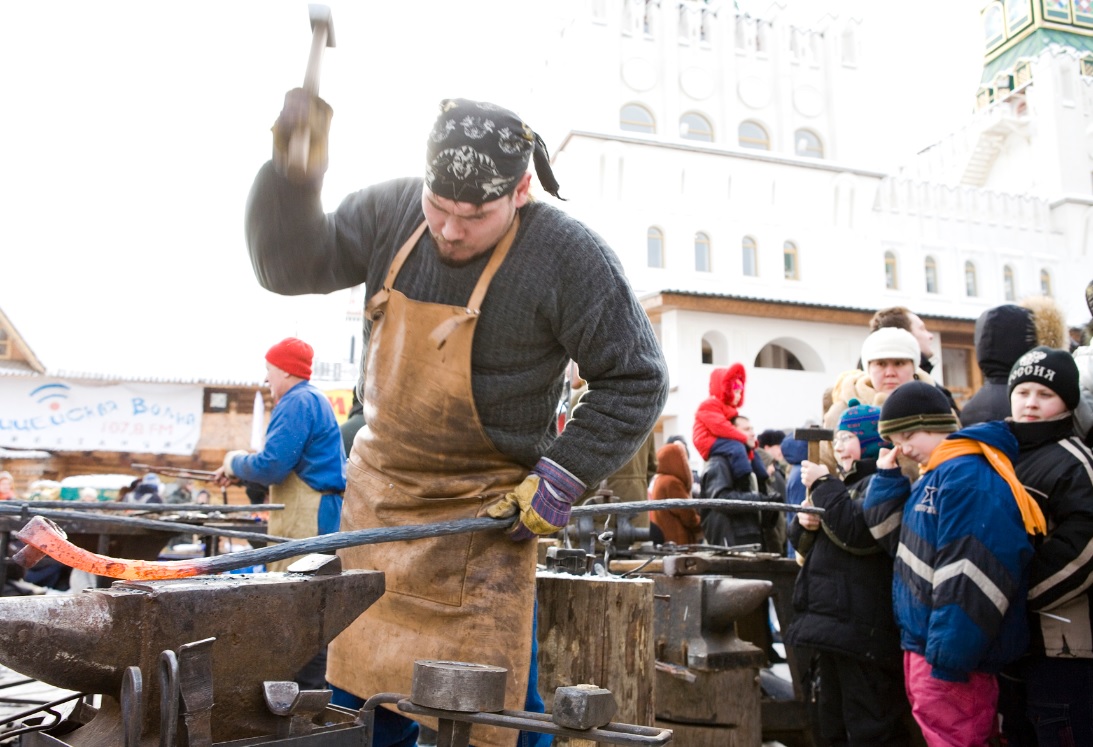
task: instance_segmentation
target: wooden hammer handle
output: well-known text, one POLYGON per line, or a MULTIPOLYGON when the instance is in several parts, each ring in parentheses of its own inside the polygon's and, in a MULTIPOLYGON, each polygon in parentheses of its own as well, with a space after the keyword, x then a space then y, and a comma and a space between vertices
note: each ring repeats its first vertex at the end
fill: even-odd
MULTIPOLYGON (((319 88, 319 75, 323 52, 327 44, 328 26, 324 23, 319 23, 313 29, 313 37, 303 84, 303 89, 313 96, 317 96, 319 88)), ((310 129, 308 125, 303 125, 292 133, 288 146, 287 167, 290 173, 306 175, 310 148, 310 129)))

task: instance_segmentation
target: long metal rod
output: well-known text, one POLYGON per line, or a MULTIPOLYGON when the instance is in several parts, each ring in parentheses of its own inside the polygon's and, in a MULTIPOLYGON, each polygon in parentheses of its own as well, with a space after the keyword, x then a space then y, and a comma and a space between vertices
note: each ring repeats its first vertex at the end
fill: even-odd
POLYGON ((124 526, 137 527, 166 532, 233 538, 274 543, 287 542, 289 538, 258 533, 194 524, 133 517, 92 515, 61 510, 35 510, 32 514, 59 521, 78 521, 82 524, 101 527, 107 530, 111 527, 124 526))
MULTIPOLYGON (((496 531, 510 528, 517 519, 472 518, 421 525, 363 529, 288 541, 272 547, 244 550, 210 558, 156 562, 117 559, 91 553, 71 545, 48 521, 36 517, 15 536, 30 546, 67 564, 98 575, 133 580, 179 578, 219 573, 268 563, 314 552, 326 554, 348 547, 453 535, 481 531, 496 531)), ((784 504, 708 499, 672 499, 666 500, 576 506, 572 511, 573 516, 637 513, 683 507, 706 507, 735 512, 760 508, 767 510, 797 510, 801 507, 784 504)), ((822 513, 822 509, 806 508, 808 513, 822 513)))
POLYGON ((649 511, 666 510, 678 508, 712 508, 732 513, 755 510, 794 513, 808 513, 820 515, 824 514, 824 509, 818 507, 763 501, 744 501, 720 499, 698 499, 682 498, 661 500, 595 504, 586 504, 572 508, 571 517, 617 514, 637 514, 649 511))
POLYGON ((200 481, 211 482, 215 473, 211 471, 188 468, 167 466, 160 466, 138 463, 134 463, 130 466, 135 470, 153 473, 171 477, 176 477, 200 481))
POLYGON ((0 501, 0 513, 26 513, 30 515, 41 509, 62 509, 71 511, 112 512, 129 511, 147 514, 185 512, 231 513, 277 511, 284 509, 284 504, 231 504, 227 505, 215 504, 149 504, 118 502, 48 501, 0 501))

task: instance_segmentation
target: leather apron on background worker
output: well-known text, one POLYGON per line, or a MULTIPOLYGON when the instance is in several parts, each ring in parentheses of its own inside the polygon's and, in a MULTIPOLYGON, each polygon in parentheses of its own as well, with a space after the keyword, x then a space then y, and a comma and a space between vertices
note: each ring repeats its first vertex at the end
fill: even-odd
MULTIPOLYGON (((310 487, 294 472, 290 472, 282 483, 270 486, 270 504, 284 504, 284 509, 280 511, 270 511, 267 529, 268 535, 295 538, 309 538, 319 535, 318 519, 322 495, 310 487)), ((266 570, 270 572, 283 571, 302 556, 295 556, 284 560, 267 563, 266 570)))
MULTIPOLYGON (((357 435, 348 464, 349 484, 342 517, 342 530, 436 522, 483 516, 485 508, 516 487, 529 470, 495 450, 478 417, 472 392, 472 342, 481 303, 516 234, 517 219, 493 252, 466 307, 414 301, 392 288, 400 269, 426 228, 424 222, 400 249, 392 263, 383 288, 370 300, 367 310, 372 322, 363 396, 366 425, 357 435)), ((414 660, 435 659, 494 665, 508 669, 506 709, 524 709, 528 686, 535 588, 536 541, 512 542, 503 531, 495 531, 341 549, 345 567, 384 570, 386 593, 331 643, 327 676, 329 683, 365 699, 380 692, 410 693, 414 660)), ((517 731, 474 725, 470 741, 478 747, 514 747, 517 731)), ((435 730, 435 720, 414 717, 435 730)))

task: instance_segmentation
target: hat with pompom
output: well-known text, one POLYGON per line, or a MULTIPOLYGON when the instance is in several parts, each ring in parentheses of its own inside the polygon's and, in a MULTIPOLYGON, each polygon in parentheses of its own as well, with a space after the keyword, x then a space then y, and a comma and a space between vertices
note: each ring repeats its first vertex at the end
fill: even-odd
POLYGON ((857 436, 860 444, 862 458, 877 459, 883 441, 878 430, 881 409, 874 406, 862 404, 856 399, 849 399, 849 407, 841 416, 836 431, 848 431, 857 436))

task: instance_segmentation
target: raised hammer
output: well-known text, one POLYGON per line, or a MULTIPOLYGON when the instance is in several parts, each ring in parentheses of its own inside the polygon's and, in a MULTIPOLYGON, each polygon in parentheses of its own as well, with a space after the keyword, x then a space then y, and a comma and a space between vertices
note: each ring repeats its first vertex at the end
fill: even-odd
POLYGON ((820 463, 820 443, 824 441, 830 441, 834 438, 834 433, 831 429, 827 429, 818 427, 809 427, 805 428, 799 428, 794 430, 794 438, 808 443, 808 461, 815 463, 820 463))
MULTIPOLYGON (((319 88, 319 75, 324 49, 336 47, 330 6, 310 3, 308 7, 313 37, 303 85, 303 89, 313 96, 317 96, 319 88)), ((305 125, 292 133, 289 144, 287 167, 291 177, 300 177, 306 175, 310 149, 310 128, 305 125)))

